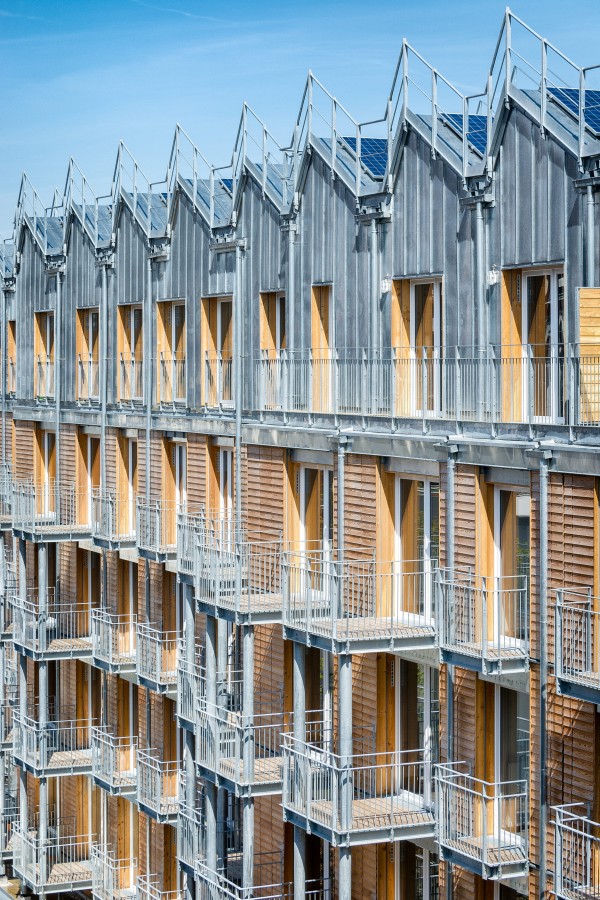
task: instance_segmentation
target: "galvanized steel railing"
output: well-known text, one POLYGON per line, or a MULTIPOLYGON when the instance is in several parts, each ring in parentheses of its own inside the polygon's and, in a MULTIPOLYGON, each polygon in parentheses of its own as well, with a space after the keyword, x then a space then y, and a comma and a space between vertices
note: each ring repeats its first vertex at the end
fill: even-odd
POLYGON ((137 736, 119 737, 112 734, 106 726, 93 727, 91 733, 92 767, 92 774, 96 779, 109 786, 110 790, 116 792, 129 792, 136 789, 137 781, 137 736))
POLYGON ((143 402, 143 360, 138 358, 134 355, 121 353, 119 360, 119 401, 143 402))
POLYGON ((231 352, 219 351, 221 352, 205 352, 205 375, 203 389, 204 405, 210 408, 227 407, 232 407, 234 403, 233 388, 233 356, 231 352))
POLYGON ((180 719, 190 724, 195 725, 198 707, 204 688, 203 670, 198 662, 190 663, 185 657, 184 645, 180 642, 178 654, 177 677, 177 714, 180 719))
POLYGON ((13 741, 14 717, 15 704, 7 703, 0 704, 0 742, 4 748, 11 748, 13 741))
POLYGON ((555 853, 554 862, 554 893, 559 900, 574 900, 574 898, 598 898, 600 894, 600 824, 589 819, 589 807, 582 802, 554 807, 554 838, 555 853))
POLYGON ((36 399, 53 399, 55 395, 55 367, 54 358, 44 354, 38 354, 35 363, 35 378, 34 391, 36 399))
POLYGON ((174 820, 178 813, 180 800, 180 767, 177 761, 165 761, 160 758, 158 751, 151 749, 138 749, 137 760, 137 800, 141 804, 159 819, 170 819, 174 820))
POLYGON ((86 354, 79 354, 77 362, 77 398, 80 400, 98 400, 100 392, 99 379, 99 364, 97 356, 86 354))
POLYGON ((167 632, 144 623, 137 622, 137 652, 136 657, 138 678, 151 682, 164 689, 175 688, 177 683, 178 651, 178 632, 167 632))
MULTIPOLYGON (((432 765, 423 749, 354 754, 345 760, 331 750, 329 740, 323 737, 308 742, 300 741, 288 733, 283 735, 283 807, 325 828, 335 835, 395 829, 415 825, 421 829, 430 825, 433 833, 434 820, 431 787, 432 765)), ((318 727, 316 723, 311 731, 318 735, 318 727)))
POLYGON ((13 481, 12 501, 13 527, 18 530, 42 532, 46 529, 65 530, 91 529, 90 497, 88 493, 79 491, 73 483, 63 482, 59 484, 52 479, 38 483, 31 481, 13 481))
POLYGON ((205 517, 201 512, 193 514, 179 507, 177 511, 177 538, 176 545, 177 571, 189 579, 194 578, 200 533, 206 521, 205 517))
POLYGON ((92 535, 98 539, 116 543, 123 541, 132 542, 136 537, 136 498, 134 493, 128 494, 120 494, 114 491, 103 490, 94 488, 92 492, 92 535))
POLYGON ((178 811, 177 822, 177 855, 179 860, 194 872, 196 866, 200 861, 205 859, 205 828, 203 816, 200 810, 194 807, 181 803, 178 811))
POLYGON ((89 656, 91 652, 91 612, 89 604, 77 602, 74 598, 61 598, 56 590, 51 588, 47 591, 45 607, 40 608, 39 591, 28 591, 27 598, 23 600, 16 592, 12 595, 10 604, 13 611, 13 641, 38 655, 50 652, 59 655, 72 656, 89 656))
MULTIPOLYGON (((215 871, 208 868, 203 861, 196 868, 197 884, 197 897, 201 900, 245 900, 249 897, 265 900, 293 900, 294 894, 293 882, 284 882, 282 867, 275 866, 259 867, 257 872, 255 867, 254 884, 248 891, 237 881, 233 881, 223 870, 215 871), (277 868, 282 868, 278 874, 277 868), (269 869, 274 870, 270 874, 269 869)), ((334 896, 334 888, 328 879, 307 879, 304 888, 304 895, 307 900, 328 900, 334 896)), ((260 858, 260 853, 254 855, 260 858)))
POLYGON ((149 875, 147 876, 139 876, 136 881, 137 891, 137 900, 183 900, 184 896, 182 892, 178 890, 169 890, 167 891, 161 890, 159 886, 160 882, 158 875, 149 875))
POLYGON ((20 814, 18 797, 5 794, 5 800, 3 810, 0 814, 0 854, 4 859, 13 857, 14 852, 15 834, 19 821, 20 814))
POLYGON ((436 641, 436 622, 433 577, 435 563, 425 564, 421 561, 405 561, 377 562, 374 550, 369 558, 346 560, 338 550, 301 551, 286 550, 283 559, 283 581, 284 589, 283 626, 349 646, 353 644, 386 641, 391 645, 422 646, 429 641, 433 647, 436 641))
POLYGON ((93 657, 116 672, 135 669, 137 641, 137 616, 126 614, 113 614, 104 609, 93 609, 91 613, 92 629, 92 647, 93 657))
POLYGON ((587 591, 558 589, 556 593, 555 620, 555 677, 589 688, 600 690, 600 602, 593 596, 591 588, 587 591))
POLYGON ((107 849, 105 845, 92 844, 91 848, 92 888, 92 896, 97 900, 123 900, 136 897, 136 876, 138 865, 137 860, 128 858, 118 859, 114 851, 107 849))
POLYGON ((496 577, 486 577, 478 575, 469 570, 442 569, 436 574, 437 607, 439 611, 440 645, 443 650, 482 660, 484 671, 487 665, 497 666, 501 669, 527 662, 529 655, 529 591, 528 576, 522 575, 496 577))
POLYGON ((92 763, 91 734, 92 719, 51 721, 44 725, 29 716, 23 716, 19 710, 15 709, 13 715, 14 726, 13 739, 13 754, 15 759, 36 771, 51 774, 73 774, 90 772, 92 763))
POLYGON ((63 827, 60 822, 49 827, 45 840, 40 839, 39 830, 28 828, 26 831, 20 823, 16 825, 14 839, 14 867, 17 872, 33 889, 36 894, 54 889, 76 890, 91 887, 92 876, 91 855, 91 840, 88 835, 75 833, 71 825, 63 827))
POLYGON ((169 501, 161 499, 149 500, 138 495, 136 503, 137 542, 139 547, 149 552, 158 554, 175 553, 177 538, 177 515, 181 506, 174 501, 169 501))
POLYGON ((16 358, 8 356, 6 364, 6 387, 7 395, 13 396, 16 394, 17 376, 16 358))
POLYGON ((158 363, 157 403, 161 404, 168 403, 185 403, 187 396, 186 373, 186 360, 185 353, 161 352, 158 363))
POLYGON ((435 766, 436 794, 439 840, 441 846, 474 860, 487 869, 501 872, 503 867, 509 868, 522 863, 524 870, 528 868, 529 799, 526 780, 489 783, 473 777, 465 769, 464 764, 444 765, 435 766))

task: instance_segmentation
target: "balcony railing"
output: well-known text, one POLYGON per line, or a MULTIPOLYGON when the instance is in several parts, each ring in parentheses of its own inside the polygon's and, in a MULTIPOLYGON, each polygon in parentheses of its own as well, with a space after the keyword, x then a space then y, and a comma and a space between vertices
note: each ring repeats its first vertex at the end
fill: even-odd
POLYGON ((392 347, 386 350, 365 349, 260 351, 254 358, 255 408, 264 414, 274 411, 437 420, 473 421, 500 424, 547 424, 596 425, 600 423, 600 347, 574 344, 538 345, 489 345, 481 348, 392 347))
POLYGON ((227 407, 232 407, 234 402, 233 389, 233 358, 231 352, 207 352, 205 358, 205 368, 204 401, 206 406, 210 408, 227 407))
POLYGON ((586 804, 573 804, 554 807, 555 818, 554 825, 555 850, 554 873, 554 894, 560 900, 584 900, 584 898, 598 898, 600 894, 600 824, 589 819, 589 810, 586 804))
POLYGON ((529 667, 529 598, 528 577, 524 575, 497 577, 483 577, 466 570, 439 569, 436 579, 437 603, 440 620, 440 644, 443 654, 448 660, 452 657, 460 660, 460 664, 484 673, 506 673, 522 671, 529 667))
POLYGON ((0 520, 12 521, 12 489, 14 478, 13 479, 12 466, 8 463, 2 463, 0 466, 0 520))
POLYGON ((97 900, 124 900, 136 897, 136 877, 138 865, 136 859, 118 859, 114 852, 106 849, 103 845, 93 844, 91 848, 92 890, 92 896, 97 900))
POLYGON ((177 679, 177 715, 184 724, 194 728, 196 723, 198 707, 204 687, 203 671, 198 662, 191 663, 185 659, 184 647, 181 643, 178 652, 177 679))
MULTIPOLYGON (((294 894, 293 882, 283 882, 283 866, 277 863, 267 864, 255 863, 254 872, 254 885, 247 890, 241 886, 241 878, 233 879, 231 872, 210 870, 202 860, 196 870, 198 900, 246 900, 246 898, 261 898, 261 900, 293 900, 294 894)), ((333 887, 327 879, 307 879, 305 883, 304 897, 308 900, 327 900, 335 895, 333 887)), ((256 859, 260 859, 261 854, 255 854, 256 859)))
POLYGON ((77 362, 77 396, 79 400, 98 400, 100 392, 99 381, 99 365, 98 358, 88 354, 79 354, 77 362))
POLYGON ((157 402, 161 404, 169 403, 185 403, 187 397, 186 374, 186 362, 185 355, 181 353, 174 353, 164 352, 160 354, 158 369, 157 402))
POLYGON ((5 794, 5 801, 3 810, 0 816, 0 852, 2 859, 9 860, 13 858, 14 852, 15 832, 18 825, 20 812, 19 807, 18 797, 5 794))
POLYGON ((139 876, 136 883, 137 889, 137 900, 184 900, 184 894, 178 890, 171 890, 165 891, 160 888, 160 883, 159 876, 149 875, 151 876, 139 876))
POLYGON ((592 595, 591 589, 587 592, 561 589, 556 592, 555 623, 555 672, 560 692, 569 695, 596 703, 600 703, 600 601, 592 595))
POLYGON ((196 808, 192 808, 182 803, 179 808, 177 820, 177 855, 180 862, 189 871, 194 875, 197 864, 205 858, 205 829, 201 811, 196 808))
POLYGON ((14 724, 13 755, 17 763, 30 769, 36 777, 55 776, 77 774, 92 774, 91 724, 90 719, 50 721, 44 725, 29 716, 23 716, 20 711, 15 709, 13 715, 14 724))
POLYGON ((20 481, 13 481, 12 503, 13 523, 14 529, 31 535, 34 539, 59 540, 69 536, 83 538, 91 534, 91 515, 89 494, 77 490, 75 485, 71 483, 58 484, 52 479, 39 483, 20 481))
POLYGON ((92 535, 97 542, 112 548, 117 548, 124 545, 134 545, 136 538, 136 503, 135 494, 119 494, 115 492, 92 489, 92 535))
POLYGON ((179 508, 177 512, 177 536, 176 547, 177 569, 179 576, 188 582, 192 582, 195 574, 200 535, 205 523, 205 516, 201 512, 194 514, 179 508))
POLYGON ((338 561, 339 551, 287 551, 284 555, 284 599, 283 620, 284 628, 293 632, 294 637, 336 652, 394 651, 437 646, 433 583, 433 565, 420 562, 378 562, 365 551, 364 558, 338 561))
POLYGON ((13 594, 11 602, 13 613, 13 639, 15 644, 39 659, 86 658, 91 656, 92 647, 91 634, 91 611, 88 603, 79 603, 75 599, 59 597, 55 589, 48 589, 45 607, 40 609, 39 592, 29 590, 27 600, 13 594))
POLYGON ((35 363, 35 398, 44 400, 53 399, 55 394, 55 368, 54 359, 42 354, 37 356, 35 363))
POLYGON ((3 749, 12 749, 14 733, 14 704, 8 703, 3 703, 0 707, 0 742, 3 749))
POLYGON ((160 561, 170 555, 174 556, 176 551, 177 531, 177 503, 160 499, 150 500, 138 496, 136 505, 137 541, 140 555, 160 561))
POLYGON ((175 694, 177 686, 178 644, 177 632, 166 632, 144 623, 138 623, 137 630, 137 672, 139 680, 158 692, 175 694))
POLYGON ((106 726, 92 728, 91 736, 92 762, 92 774, 96 782, 110 793, 126 795, 135 793, 137 785, 137 737, 118 737, 110 733, 106 726))
POLYGON ((314 723, 310 729, 315 739, 310 742, 299 741, 288 733, 283 736, 284 773, 282 805, 288 814, 299 821, 302 826, 328 840, 345 841, 356 844, 393 840, 416 839, 433 836, 435 823, 431 790, 431 767, 424 750, 392 751, 377 753, 355 753, 346 761, 330 750, 329 740, 317 736, 318 726, 314 723))
POLYGON ((527 781, 517 781, 489 783, 473 777, 465 771, 464 765, 437 765, 436 770, 436 789, 439 839, 445 858, 477 871, 482 877, 494 880, 528 874, 529 866, 528 854, 529 808, 527 781))
POLYGON ((283 752, 282 733, 284 729, 284 712, 255 714, 250 721, 240 713, 208 704, 200 705, 197 718, 196 745, 197 763, 205 772, 218 775, 235 785, 250 787, 257 793, 278 793, 281 789, 283 770, 283 752), (249 761, 248 768, 244 764, 244 747, 249 761))
POLYGON ((111 613, 104 609, 93 609, 91 613, 92 631, 92 653, 95 665, 117 674, 122 674, 135 671, 136 665, 137 631, 137 616, 127 614, 121 615, 111 613))
POLYGON ((5 559, 4 600, 0 605, 0 640, 10 642, 13 637, 13 602, 17 589, 17 585, 16 568, 13 562, 5 559))
POLYGON ((119 398, 121 402, 127 401, 132 402, 143 402, 143 361, 131 355, 125 354, 120 354, 119 365, 119 398))
POLYGON ((91 842, 88 835, 78 835, 71 824, 63 825, 59 822, 48 827, 46 840, 42 840, 36 828, 24 829, 18 824, 15 829, 14 844, 14 867, 17 873, 35 894, 45 894, 90 890, 92 886, 91 842))
POLYGON ((150 816, 160 822, 175 824, 179 808, 180 792, 180 773, 179 764, 174 761, 163 761, 157 751, 152 749, 144 750, 138 749, 137 764, 137 797, 139 805, 150 816))
POLYGON ((16 395, 17 372, 16 359, 9 357, 7 360, 7 395, 12 396, 16 395))

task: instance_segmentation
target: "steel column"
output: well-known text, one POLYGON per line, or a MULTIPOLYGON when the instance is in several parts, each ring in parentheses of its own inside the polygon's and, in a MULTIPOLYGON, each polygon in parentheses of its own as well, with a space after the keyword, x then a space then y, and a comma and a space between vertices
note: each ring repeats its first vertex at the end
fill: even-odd
POLYGON ((540 538, 539 579, 540 639, 539 692, 539 755, 540 834, 542 838, 539 843, 539 895, 542 900, 546 897, 547 863, 546 855, 546 837, 548 817, 547 776, 547 695, 548 673, 548 518, 548 478, 551 453, 547 451, 548 455, 540 458, 539 479, 539 532, 540 538))
POLYGON ((594 193, 592 185, 588 184, 586 190, 587 223, 586 246, 586 282, 589 287, 594 286, 595 282, 595 212, 594 193))
MULTIPOLYGON (((211 782, 206 782, 206 863, 208 868, 214 872, 217 868, 217 836, 218 828, 224 824, 218 821, 217 812, 217 786, 211 782)), ((217 654, 217 623, 215 617, 208 615, 206 619, 206 702, 208 710, 214 713, 216 706, 216 676, 217 654)), ((212 739, 217 740, 216 733, 212 739)))
MULTIPOLYGON (((243 713, 242 717, 243 729, 243 773, 245 785, 250 785, 254 778, 254 626, 245 624, 242 628, 243 640, 243 676, 242 695, 243 713)), ((254 799, 248 792, 243 798, 242 808, 243 816, 243 886, 246 891, 253 887, 254 852, 254 799)))
MULTIPOLYGON (((338 704, 339 740, 339 761, 341 782, 340 786, 341 826, 343 831, 350 830, 352 821, 352 804, 353 790, 351 770, 353 749, 352 730, 352 655, 339 655, 338 660, 338 685, 339 697, 338 704)), ((339 852, 339 900, 351 900, 352 879, 351 874, 351 848, 347 846, 341 846, 339 852)))
MULTIPOLYGON (((306 653, 304 645, 294 642, 293 647, 293 734, 295 739, 299 741, 306 741, 306 653)), ((306 869, 305 865, 306 843, 306 834, 303 828, 294 825, 294 900, 302 900, 305 896, 306 869)))

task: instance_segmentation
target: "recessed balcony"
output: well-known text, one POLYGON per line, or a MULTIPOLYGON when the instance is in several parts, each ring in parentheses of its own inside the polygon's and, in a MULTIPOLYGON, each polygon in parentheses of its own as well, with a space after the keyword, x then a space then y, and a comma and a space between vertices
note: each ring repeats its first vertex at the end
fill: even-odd
POLYGON ((177 515, 178 509, 176 503, 160 499, 150 500, 138 496, 136 504, 137 544, 140 557, 163 563, 167 558, 175 557, 177 537, 177 515))
POLYGON ((133 355, 121 353, 119 357, 119 399, 121 403, 143 403, 143 360, 133 355))
POLYGON ((79 354, 77 361, 77 397, 79 401, 98 402, 100 393, 100 371, 98 359, 94 355, 86 354, 79 354))
POLYGON ((127 675, 136 672, 137 626, 137 616, 126 614, 114 614, 102 608, 96 608, 91 611, 92 637, 92 654, 94 665, 113 674, 127 675))
POLYGON ((158 382, 156 386, 157 402, 161 405, 185 405, 187 396, 186 373, 186 363, 185 354, 180 352, 161 352, 158 361, 158 382))
POLYGON ((233 354, 229 351, 205 352, 205 376, 204 391, 205 405, 212 409, 232 409, 234 404, 233 385, 233 354))
POLYGON ((106 726, 92 728, 91 738, 92 760, 92 774, 95 782, 106 791, 111 794, 129 796, 134 795, 137 788, 137 737, 117 737, 110 732, 106 726))

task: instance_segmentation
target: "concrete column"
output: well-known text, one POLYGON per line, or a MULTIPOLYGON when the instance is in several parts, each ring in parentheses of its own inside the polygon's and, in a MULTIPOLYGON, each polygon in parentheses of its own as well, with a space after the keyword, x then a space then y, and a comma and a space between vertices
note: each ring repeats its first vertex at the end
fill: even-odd
MULTIPOLYGON (((306 741, 306 650, 302 644, 293 643, 293 734, 295 739, 299 741, 306 741)), ((305 896, 306 872, 305 862, 306 848, 306 834, 304 829, 298 826, 294 826, 294 900, 302 900, 305 896)))
MULTIPOLYGON (((353 749, 352 730, 352 656, 348 655, 338 656, 338 693, 339 749, 341 822, 342 830, 350 829, 352 818, 352 794, 353 790, 351 769, 353 749)), ((340 847, 339 854, 339 900, 351 900, 351 849, 347 847, 340 847)))

